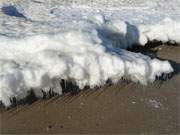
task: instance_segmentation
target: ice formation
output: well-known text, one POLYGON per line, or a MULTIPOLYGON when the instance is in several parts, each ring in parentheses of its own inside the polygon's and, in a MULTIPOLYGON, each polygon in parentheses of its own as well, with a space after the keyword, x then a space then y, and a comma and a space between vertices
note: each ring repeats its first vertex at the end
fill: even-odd
POLYGON ((52 89, 59 94, 62 94, 62 90, 59 84, 61 79, 70 80, 78 85, 81 89, 87 86, 93 87, 105 84, 108 79, 112 79, 112 82, 116 82, 124 76, 135 82, 139 82, 143 84, 154 81, 156 76, 159 76, 163 73, 169 73, 173 71, 173 69, 167 61, 161 61, 157 59, 152 59, 147 56, 130 52, 119 48, 113 48, 111 44, 103 44, 102 39, 98 35, 98 33, 95 29, 90 32, 78 31, 70 31, 53 35, 40 35, 18 39, 14 39, 1 36, 0 51, 4 53, 0 53, 0 98, 6 106, 10 104, 9 98, 14 96, 18 98, 22 98, 26 96, 27 92, 30 88, 34 89, 37 96, 42 97, 41 88, 46 91, 51 87, 55 89, 52 89))
POLYGON ((168 61, 162 61, 157 59, 153 59, 140 53, 129 52, 125 49, 134 45, 140 45, 144 46, 147 42, 155 40, 165 42, 169 41, 174 43, 180 43, 180 21, 177 7, 176 12, 169 10, 167 12, 171 11, 170 15, 164 18, 164 10, 160 11, 151 10, 127 9, 94 9, 62 7, 56 7, 53 2, 47 3, 43 1, 37 2, 29 0, 19 1, 13 5, 7 6, 9 1, 4 0, 6 4, 0 4, 2 10, 0 13, 0 23, 2 27, 0 27, 0 100, 8 107, 11 103, 9 99, 15 96, 18 100, 27 96, 29 90, 33 89, 37 97, 43 97, 42 89, 47 93, 51 87, 57 94, 62 94, 62 88, 60 84, 61 80, 67 80, 72 82, 82 89, 86 86, 94 87, 104 85, 110 79, 114 84, 124 77, 134 82, 138 82, 144 85, 154 81, 157 76, 161 76, 163 73, 168 74, 174 71, 168 61), (158 19, 152 18, 156 14, 158 19))

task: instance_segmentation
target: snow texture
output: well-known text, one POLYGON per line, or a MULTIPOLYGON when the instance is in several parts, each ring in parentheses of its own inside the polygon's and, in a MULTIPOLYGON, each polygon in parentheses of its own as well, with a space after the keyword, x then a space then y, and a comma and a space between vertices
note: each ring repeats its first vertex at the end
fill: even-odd
MULTIPOLYGON (((168 61, 161 61, 157 59, 152 59, 148 56, 138 53, 130 52, 124 49, 137 45, 144 45, 149 41, 155 40, 165 42, 169 41, 172 42, 180 43, 180 19, 179 10, 176 4, 172 5, 173 9, 167 9, 168 11, 164 12, 163 6, 159 5, 159 9, 156 10, 157 5, 156 0, 152 1, 149 8, 145 7, 149 4, 140 0, 134 3, 135 7, 122 7, 122 3, 118 6, 122 8, 98 8, 99 1, 95 7, 90 8, 83 5, 79 7, 73 5, 67 7, 67 3, 58 7, 58 1, 36 0, 17 1, 4 1, 1 3, 0 22, 0 72, 0 100, 8 107, 11 103, 9 99, 13 97, 21 99, 27 96, 29 90, 33 89, 37 97, 43 97, 42 89, 47 93, 51 87, 55 93, 62 94, 62 88, 60 84, 61 80, 67 80, 72 82, 82 89, 86 86, 94 87, 103 85, 109 80, 116 84, 122 77, 145 85, 154 81, 157 76, 161 76, 163 73, 167 74, 173 72, 173 69, 168 61)), ((175 0, 171 3, 179 3, 175 0)))

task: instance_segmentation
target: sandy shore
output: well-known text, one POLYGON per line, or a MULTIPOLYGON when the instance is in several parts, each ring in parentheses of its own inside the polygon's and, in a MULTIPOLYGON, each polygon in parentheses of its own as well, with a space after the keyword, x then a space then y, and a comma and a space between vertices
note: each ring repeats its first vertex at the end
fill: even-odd
MULTIPOLYGON (((158 57, 162 59, 169 59, 175 70, 173 77, 165 81, 159 80, 147 86, 143 86, 138 84, 123 81, 111 86, 104 86, 104 87, 92 90, 86 90, 74 95, 68 93, 61 97, 57 96, 44 100, 39 100, 29 105, 20 105, 9 110, 1 109, 0 117, 1 119, 0 133, 16 134, 25 133, 34 133, 38 134, 51 133, 59 133, 78 134, 82 133, 97 134, 137 134, 145 135, 158 134, 179 134, 180 125, 179 106, 180 92, 179 81, 180 77, 179 73, 180 51, 180 47, 164 45, 158 46, 159 42, 155 48, 147 47, 143 51, 147 54, 158 57)), ((140 49, 136 49, 135 51, 142 50, 140 49)))

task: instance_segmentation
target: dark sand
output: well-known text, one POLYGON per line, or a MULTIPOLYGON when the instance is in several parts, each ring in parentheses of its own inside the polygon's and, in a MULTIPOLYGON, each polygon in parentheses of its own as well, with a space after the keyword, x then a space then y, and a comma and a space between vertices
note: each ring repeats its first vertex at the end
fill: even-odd
MULTIPOLYGON (((10 134, 14 133, 18 134, 23 133, 34 133, 38 134, 51 133, 61 134, 59 133, 78 134, 82 133, 97 134, 138 134, 142 135, 167 134, 171 135, 180 134, 180 123, 179 106, 180 92, 179 81, 180 77, 179 73, 180 51, 180 47, 175 46, 161 45, 153 48, 149 47, 143 50, 145 53, 164 59, 169 59, 175 69, 173 77, 166 81, 158 80, 148 86, 144 86, 130 82, 119 82, 118 84, 110 86, 105 86, 95 90, 85 90, 76 95, 68 93, 63 96, 59 97, 56 96, 52 98, 44 100, 39 100, 29 105, 19 105, 8 110, 2 109, 0 115, 1 121, 0 132, 10 134)), ((140 50, 138 47, 136 51, 140 50)))

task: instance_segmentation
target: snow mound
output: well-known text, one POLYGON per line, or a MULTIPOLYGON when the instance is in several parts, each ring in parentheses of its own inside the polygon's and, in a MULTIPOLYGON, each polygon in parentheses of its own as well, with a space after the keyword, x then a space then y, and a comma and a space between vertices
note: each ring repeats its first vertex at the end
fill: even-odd
POLYGON ((46 93, 51 89, 58 94, 62 94, 62 87, 60 83, 63 79, 76 84, 81 90, 86 86, 94 87, 104 85, 109 79, 114 83, 118 82, 121 78, 126 78, 134 82, 138 82, 144 85, 154 81, 156 77, 174 72, 169 62, 151 58, 142 54, 130 52, 125 49, 138 45, 144 46, 147 42, 155 40, 165 42, 180 43, 180 16, 179 1, 175 0, 170 1, 164 0, 130 0, 126 1, 122 0, 114 0, 110 1, 104 0, 94 0, 90 1, 86 0, 36 0, 2 0, 0 3, 0 42, 0 99, 7 107, 11 104, 9 99, 15 96, 18 100, 27 96, 29 90, 33 89, 37 97, 43 97, 42 88, 46 93))
POLYGON ((173 70, 169 62, 151 58, 142 54, 130 52, 119 48, 114 48, 110 42, 104 43, 102 36, 96 29, 89 31, 73 31, 73 30, 53 35, 40 35, 18 39, 14 39, 1 36, 0 49, 1 52, 0 57, 0 100, 7 106, 11 104, 9 98, 14 97, 21 99, 27 95, 27 91, 33 88, 37 97, 43 97, 41 89, 47 92, 52 87, 53 91, 59 94, 62 94, 62 89, 59 83, 60 83, 61 79, 70 80, 82 89, 86 86, 94 87, 104 85, 109 78, 114 83, 121 79, 123 76, 135 82, 139 82, 146 85, 149 82, 153 82, 156 76, 159 76, 163 73, 171 73, 173 70))
MULTIPOLYGON (((176 43, 180 43, 180 22, 171 20, 170 18, 165 18, 165 19, 153 25, 149 24, 134 25, 129 23, 130 22, 125 22, 121 20, 112 20, 104 21, 104 23, 99 26, 98 29, 100 29, 105 37, 105 38, 110 40, 114 47, 127 48, 129 47, 130 48, 134 45, 139 45, 143 46, 149 42, 154 41, 160 41, 165 43, 167 42, 176 43)), ((94 18, 94 22, 97 24, 101 24, 99 22, 99 17, 96 21, 96 18, 94 18)))
POLYGON ((158 23, 155 25, 142 25, 139 27, 140 37, 140 44, 144 45, 148 42, 146 41, 153 41, 155 40, 165 42, 169 42, 167 41, 174 43, 180 43, 180 22, 177 22, 172 20, 168 18, 165 18, 162 22, 158 23))

